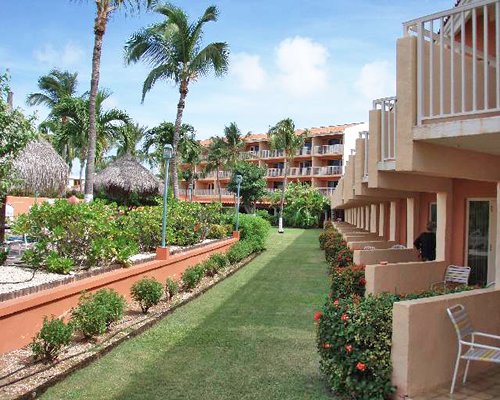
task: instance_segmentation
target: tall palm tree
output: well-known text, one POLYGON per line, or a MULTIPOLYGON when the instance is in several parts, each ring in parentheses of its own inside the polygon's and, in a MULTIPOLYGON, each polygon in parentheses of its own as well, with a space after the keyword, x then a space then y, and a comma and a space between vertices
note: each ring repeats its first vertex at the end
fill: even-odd
POLYGON ((96 120, 96 110, 100 70, 100 63, 103 40, 109 18, 114 13, 122 9, 126 12, 133 12, 140 11, 142 5, 149 7, 157 2, 153 0, 95 0, 97 10, 94 25, 94 43, 92 61, 92 66, 88 113, 89 119, 88 142, 88 152, 86 170, 85 195, 85 200, 88 202, 92 201, 93 195, 93 184, 95 168, 95 159, 97 131, 96 120))
POLYGON ((268 136, 271 149, 276 150, 283 150, 284 154, 284 179, 281 193, 279 217, 279 226, 278 231, 283 234, 283 211, 285 194, 287 183, 287 179, 290 165, 293 161, 295 154, 303 145, 305 137, 309 134, 307 130, 300 134, 295 133, 295 125, 292 119, 288 118, 280 121, 274 126, 269 129, 268 136))
POLYGON ((61 71, 57 69, 53 69, 46 75, 41 76, 38 80, 38 85, 40 92, 29 93, 26 101, 29 106, 44 105, 51 109, 55 106, 65 97, 70 97, 76 95, 77 81, 77 73, 71 73, 68 71, 61 71))
POLYGON ((242 135, 240 130, 234 121, 224 128, 224 139, 226 144, 227 152, 227 157, 228 165, 233 166, 238 162, 241 151, 245 148, 245 143, 244 136, 242 135))
POLYGON ((185 181, 186 179, 186 199, 187 197, 187 189, 190 185, 194 185, 194 180, 198 178, 198 176, 195 170, 196 165, 200 162, 201 158, 202 146, 193 138, 180 143, 179 147, 181 155, 182 162, 187 165, 187 169, 183 169, 182 176, 185 181))
POLYGON ((173 81, 179 87, 179 96, 173 141, 174 154, 172 159, 173 169, 173 183, 174 197, 178 197, 179 192, 177 170, 178 161, 177 150, 181 129, 183 112, 190 83, 206 75, 213 70, 217 77, 227 73, 229 49, 226 42, 213 42, 202 48, 203 27, 205 23, 218 20, 218 10, 216 6, 209 6, 205 11, 202 17, 195 22, 189 22, 186 13, 180 8, 170 4, 157 6, 155 11, 165 16, 165 20, 136 32, 127 42, 125 49, 125 58, 127 63, 142 61, 148 64, 153 68, 143 83, 142 102, 146 94, 150 91, 157 81, 165 79, 173 81))
POLYGON ((227 161, 227 147, 225 142, 223 138, 217 137, 212 137, 210 145, 208 147, 207 164, 204 171, 209 172, 216 171, 216 184, 218 192, 219 198, 219 202, 223 203, 222 202, 221 188, 219 176, 219 173, 227 161))
POLYGON ((139 144, 143 138, 147 130, 147 127, 141 126, 137 123, 132 123, 132 122, 120 127, 120 133, 117 139, 116 147, 116 158, 120 157, 126 154, 129 154, 137 158, 142 159, 143 155, 141 151, 137 148, 139 144))

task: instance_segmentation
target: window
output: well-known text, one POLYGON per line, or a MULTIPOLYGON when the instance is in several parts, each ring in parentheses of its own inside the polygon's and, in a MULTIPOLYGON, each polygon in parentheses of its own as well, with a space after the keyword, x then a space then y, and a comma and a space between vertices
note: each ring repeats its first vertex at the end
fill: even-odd
POLYGON ((435 225, 437 222, 437 203, 433 202, 429 204, 429 221, 432 221, 435 225))
POLYGON ((328 141, 328 145, 331 145, 342 144, 341 139, 329 139, 328 141))
POLYGON ((328 166, 342 166, 342 160, 329 160, 328 162, 328 166))

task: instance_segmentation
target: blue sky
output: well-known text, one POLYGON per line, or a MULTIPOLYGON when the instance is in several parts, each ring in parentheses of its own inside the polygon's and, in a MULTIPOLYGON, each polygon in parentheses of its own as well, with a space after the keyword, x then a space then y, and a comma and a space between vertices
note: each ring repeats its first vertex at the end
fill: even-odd
MULTIPOLYGON (((233 0, 213 1, 173 1, 185 9, 193 19, 198 17, 209 4, 216 4, 220 11, 219 22, 206 24, 205 41, 227 41, 231 50, 231 66, 228 75, 223 78, 208 77, 191 85, 183 120, 193 125, 201 139, 220 134, 225 126, 234 120, 243 132, 264 132, 281 118, 292 117, 298 128, 366 121, 373 98, 395 95, 394 75, 396 39, 401 36, 404 21, 452 7, 454 0, 233 0)), ((79 91, 83 92, 89 89, 95 6, 94 1, 46 0, 2 1, 1 10, 3 16, 0 28, 0 70, 10 68, 16 103, 31 113, 36 110, 25 105, 26 94, 37 90, 37 79, 54 67, 79 72, 79 91)), ((144 105, 140 103, 142 83, 148 71, 144 65, 125 66, 123 60, 123 45, 130 35, 141 27, 160 20, 160 16, 150 13, 135 17, 117 14, 110 20, 104 40, 100 86, 114 92, 107 105, 124 109, 140 124, 151 127, 163 121, 174 121, 179 91, 169 82, 159 82, 147 96, 144 105)), ((37 111, 40 120, 46 116, 47 110, 40 107, 37 111)))

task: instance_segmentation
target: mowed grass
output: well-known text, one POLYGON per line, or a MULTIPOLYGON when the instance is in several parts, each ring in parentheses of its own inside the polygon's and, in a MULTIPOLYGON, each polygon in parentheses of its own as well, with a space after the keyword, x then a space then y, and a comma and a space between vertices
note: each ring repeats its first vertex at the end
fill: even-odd
POLYGON ((287 229, 284 235, 278 235, 273 229, 266 251, 237 273, 219 284, 197 299, 180 308, 143 334, 122 344, 92 365, 73 374, 43 394, 42 399, 125 399, 129 400, 162 399, 332 399, 319 372, 313 313, 323 303, 328 285, 324 257, 318 246, 318 230, 287 229))

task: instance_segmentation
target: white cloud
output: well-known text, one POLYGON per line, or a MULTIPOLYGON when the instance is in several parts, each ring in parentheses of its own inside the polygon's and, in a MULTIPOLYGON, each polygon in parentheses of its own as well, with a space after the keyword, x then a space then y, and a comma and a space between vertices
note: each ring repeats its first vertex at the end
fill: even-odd
POLYGON ((395 74, 394 67, 387 61, 376 61, 366 64, 362 67, 358 78, 355 82, 355 86, 359 92, 367 98, 371 100, 383 97, 386 97, 395 95, 395 74))
POLYGON ((232 56, 230 73, 236 78, 243 89, 251 91, 258 91, 264 87, 267 79, 265 71, 261 65, 260 60, 260 56, 256 55, 252 55, 245 53, 239 53, 232 56))
POLYGON ((307 38, 297 36, 293 38, 287 38, 280 43, 276 51, 276 63, 280 71, 278 77, 278 81, 281 86, 287 93, 297 97, 309 96, 326 90, 328 86, 328 75, 327 66, 328 52, 326 47, 307 38))
POLYGON ((42 48, 34 50, 33 54, 36 60, 41 63, 56 66, 61 66, 65 67, 69 66, 73 66, 79 63, 84 58, 84 50, 77 45, 69 41, 63 48, 58 49, 50 43, 44 45, 42 48))

